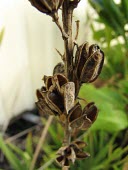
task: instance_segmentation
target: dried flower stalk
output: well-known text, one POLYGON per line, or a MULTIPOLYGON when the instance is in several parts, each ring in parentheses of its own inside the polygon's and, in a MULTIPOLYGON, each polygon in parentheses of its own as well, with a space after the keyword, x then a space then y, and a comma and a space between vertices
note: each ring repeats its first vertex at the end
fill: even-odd
POLYGON ((60 54, 58 50, 57 51, 60 55, 63 61, 62 63, 58 63, 54 68, 52 76, 44 76, 43 80, 46 85, 37 90, 37 96, 38 100, 36 104, 42 116, 46 113, 50 115, 57 116, 58 120, 62 125, 64 129, 64 137, 62 147, 58 151, 56 160, 63 170, 68 170, 70 166, 70 163, 74 163, 76 159, 84 159, 90 155, 82 150, 86 145, 86 143, 82 141, 76 141, 78 140, 71 141, 71 136, 75 130, 87 130, 93 124, 96 119, 98 114, 98 110, 94 103, 94 102, 87 103, 83 109, 82 108, 78 96, 79 91, 83 83, 90 83, 96 80, 100 73, 102 69, 104 60, 104 53, 97 44, 93 44, 89 47, 89 43, 85 42, 80 45, 76 45, 76 41, 78 37, 79 25, 79 21, 76 22, 76 35, 74 38, 72 35, 72 25, 73 11, 77 7, 80 0, 52 0, 54 1, 46 0, 29 0, 33 6, 37 8, 41 12, 52 17, 53 20, 61 31, 64 44, 64 54, 60 54), (59 20, 58 14, 58 10, 61 6, 62 10, 62 20, 63 24, 61 27, 59 20), (74 47, 77 46, 76 53, 74 57, 74 47))

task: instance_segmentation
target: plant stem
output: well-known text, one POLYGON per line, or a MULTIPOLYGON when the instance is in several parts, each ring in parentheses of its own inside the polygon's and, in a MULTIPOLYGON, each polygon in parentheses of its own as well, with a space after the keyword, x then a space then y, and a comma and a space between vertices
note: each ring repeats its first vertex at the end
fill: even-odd
POLYGON ((69 0, 65 0, 62 7, 62 14, 63 26, 65 33, 69 36, 68 39, 64 39, 65 55, 65 68, 66 74, 65 72, 67 79, 68 77, 69 81, 72 81, 73 79, 73 47, 72 32, 72 23, 73 7, 72 9, 69 3, 69 0))
POLYGON ((71 131, 69 126, 69 122, 67 120, 64 128, 64 135, 63 146, 66 146, 70 144, 71 138, 71 131))
POLYGON ((59 21, 58 13, 54 13, 52 16, 53 20, 53 22, 55 22, 62 34, 63 39, 68 39, 68 36, 65 32, 59 21))

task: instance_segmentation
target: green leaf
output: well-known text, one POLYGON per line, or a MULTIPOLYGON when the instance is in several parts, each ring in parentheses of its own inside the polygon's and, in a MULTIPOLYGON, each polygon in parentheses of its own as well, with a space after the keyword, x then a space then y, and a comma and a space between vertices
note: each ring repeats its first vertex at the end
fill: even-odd
POLYGON ((119 7, 115 4, 113 0, 109 1, 107 0, 89 0, 89 1, 92 6, 96 11, 100 17, 100 21, 101 20, 103 24, 104 22, 106 26, 107 25, 113 29, 118 36, 119 34, 124 36, 125 38, 124 27, 124 23, 125 25, 124 18, 122 12, 121 12, 119 7))
POLYGON ((4 143, 4 141, 0 135, 0 148, 4 154, 7 159, 14 170, 23 170, 23 166, 22 166, 21 162, 17 157, 11 150, 12 149, 8 149, 10 148, 4 143))
POLYGON ((1 44, 3 39, 4 33, 4 28, 3 28, 0 33, 0 46, 1 44))
POLYGON ((26 149, 27 153, 30 155, 31 158, 33 155, 33 148, 32 137, 32 133, 29 133, 26 140, 26 149))
POLYGON ((8 145, 16 154, 17 155, 19 156, 22 161, 22 170, 24 167, 24 170, 28 170, 29 167, 31 163, 31 160, 30 156, 26 151, 22 151, 21 149, 14 145, 10 143, 8 145))
POLYGON ((121 0, 121 8, 124 13, 125 18, 128 23, 128 0, 121 0))
POLYGON ((121 100, 121 95, 119 94, 114 90, 106 87, 106 88, 97 89, 91 85, 87 85, 83 86, 80 92, 80 97, 85 98, 88 102, 94 101, 99 110, 98 117, 95 123, 92 125, 91 130, 105 130, 112 133, 116 131, 118 131, 124 129, 128 127, 128 122, 126 114, 123 110, 124 106, 124 102, 122 98, 121 100))

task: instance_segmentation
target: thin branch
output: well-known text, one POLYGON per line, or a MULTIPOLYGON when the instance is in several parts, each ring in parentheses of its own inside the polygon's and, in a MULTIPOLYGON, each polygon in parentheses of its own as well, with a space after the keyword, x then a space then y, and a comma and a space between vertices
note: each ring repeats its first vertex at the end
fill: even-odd
POLYGON ((54 22, 55 22, 62 34, 63 39, 68 39, 68 36, 61 25, 59 21, 58 13, 54 13, 54 15, 52 15, 53 21, 54 22))
POLYGON ((45 126, 43 130, 38 144, 35 151, 31 165, 29 170, 33 170, 34 168, 39 154, 42 146, 45 140, 48 130, 49 127, 52 122, 53 118, 53 116, 49 116, 48 121, 47 119, 47 124, 45 126))
POLYGON ((61 57, 62 59, 63 56, 59 50, 55 48, 55 49, 57 52, 61 57))
POLYGON ((69 145, 71 140, 71 130, 69 126, 69 122, 67 120, 64 128, 64 135, 63 146, 69 145))

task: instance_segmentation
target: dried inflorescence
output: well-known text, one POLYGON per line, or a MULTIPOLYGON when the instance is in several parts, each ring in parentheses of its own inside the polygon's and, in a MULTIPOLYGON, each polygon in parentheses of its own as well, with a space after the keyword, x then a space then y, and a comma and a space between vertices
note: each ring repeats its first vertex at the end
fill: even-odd
POLYGON ((41 112, 42 114, 49 113, 47 114, 58 116, 61 123, 64 124, 65 124, 68 119, 68 121, 70 128, 74 129, 74 128, 82 130, 87 130, 92 124, 96 120, 97 114, 97 108, 94 104, 94 102, 89 103, 85 106, 83 110, 81 105, 75 96, 75 86, 74 82, 68 82, 67 78, 63 75, 61 74, 57 74, 53 76, 44 77, 45 86, 44 86, 39 90, 37 90, 37 96, 39 101, 35 103, 37 104, 37 106, 41 112))
POLYGON ((86 158, 90 156, 90 154, 86 152, 82 151, 84 150, 82 149, 88 145, 84 142, 82 141, 76 141, 72 142, 69 146, 65 146, 60 148, 57 153, 58 156, 57 156, 56 160, 59 165, 63 167, 64 166, 70 167, 68 166, 70 166, 70 162, 74 163, 76 159, 81 159, 79 160, 86 158))
POLYGON ((74 80, 76 87, 76 95, 78 95, 79 90, 82 84, 85 83, 90 83, 96 80, 99 75, 101 72, 103 66, 104 60, 104 54, 102 50, 101 50, 97 44, 92 44, 90 47, 88 42, 86 42, 79 46, 76 52, 75 58, 74 69, 74 80))
MULTIPOLYGON (((74 64, 74 82, 70 82, 65 75, 64 70, 64 64, 60 63, 55 66, 53 76, 44 76, 43 80, 45 85, 39 90, 38 88, 37 92, 37 96, 38 100, 36 104, 42 115, 43 114, 48 113, 49 115, 53 115, 57 116, 62 125, 65 127, 68 122, 68 126, 70 129, 70 131, 77 130, 86 130, 91 127, 92 123, 93 124, 97 117, 98 112, 97 108, 94 103, 95 102, 91 102, 85 105, 83 109, 78 98, 76 94, 77 94, 79 90, 81 85, 84 83, 89 83, 93 81, 97 78, 101 71, 103 64, 104 58, 104 54, 96 44, 92 45, 89 47, 88 43, 84 43, 79 47, 78 48, 76 52, 74 64)), ((58 161, 61 166, 69 166, 69 162, 75 162, 76 159, 81 156, 81 158, 85 158, 89 155, 83 152, 82 152, 80 147, 80 143, 76 142, 78 143, 72 143, 69 145, 61 148, 58 153, 59 155, 57 158, 57 163, 58 161)))
MULTIPOLYGON (((37 96, 38 100, 36 104, 42 116, 46 113, 50 115, 56 116, 64 128, 65 136, 63 142, 63 146, 58 150, 57 155, 57 161, 62 167, 65 166, 70 167, 70 162, 74 163, 76 159, 81 159, 85 158, 90 155, 82 150, 86 145, 86 143, 81 141, 71 141, 71 136, 73 132, 81 130, 88 130, 96 119, 98 114, 98 110, 94 103, 95 102, 86 102, 85 106, 81 107, 81 99, 78 98, 78 94, 82 84, 85 83, 90 83, 96 80, 101 72, 103 66, 104 60, 104 53, 97 44, 93 44, 89 46, 89 42, 85 42, 79 46, 76 43, 76 37, 73 41, 72 34, 72 19, 73 9, 76 8, 80 0, 29 0, 33 6, 43 13, 44 13, 52 17, 54 21, 61 31, 64 42, 65 51, 63 55, 57 50, 57 51, 61 56, 63 63, 61 62, 56 65, 53 71, 53 76, 44 76, 43 80, 45 85, 40 89, 37 90, 37 96), (59 18, 57 14, 58 10, 62 5, 62 13, 63 27, 61 27, 59 22, 59 18), (77 47, 76 51, 73 57, 75 46, 77 47)), ((78 29, 77 32, 77 37, 78 35, 78 29)))
POLYGON ((67 114, 68 115, 69 110, 74 106, 75 94, 75 86, 73 82, 68 82, 68 80, 64 75, 60 74, 57 74, 53 76, 44 77, 45 88, 43 86, 41 90, 37 90, 37 96, 39 101, 36 103, 38 107, 41 111, 43 113, 47 111, 48 115, 49 114, 57 115, 61 119, 63 116, 63 122, 64 120, 64 116, 65 118, 67 114))

